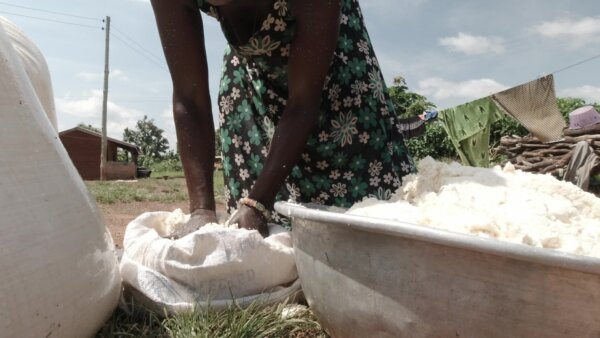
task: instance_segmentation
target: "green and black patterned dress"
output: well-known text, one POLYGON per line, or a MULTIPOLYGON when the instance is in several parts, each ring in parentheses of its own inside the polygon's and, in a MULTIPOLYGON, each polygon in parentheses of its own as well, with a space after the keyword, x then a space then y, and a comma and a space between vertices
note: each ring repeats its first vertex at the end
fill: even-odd
MULTIPOLYGON (((318 123, 299 162, 278 194, 277 200, 289 200, 347 207, 368 195, 387 200, 400 185, 402 177, 414 168, 405 146, 369 36, 365 28, 358 0, 343 0, 340 31, 337 47, 324 85, 318 123)), ((247 195, 262 169, 274 131, 285 108, 288 95, 288 58, 294 34, 294 18, 290 11, 290 0, 273 0, 273 8, 247 43, 237 46, 229 45, 226 49, 218 100, 220 119, 226 199, 229 213, 235 209, 240 198, 247 195)), ((199 8, 213 17, 219 18, 218 10, 201 0, 197 0, 199 8)), ((286 222, 276 215, 275 221, 286 222)))

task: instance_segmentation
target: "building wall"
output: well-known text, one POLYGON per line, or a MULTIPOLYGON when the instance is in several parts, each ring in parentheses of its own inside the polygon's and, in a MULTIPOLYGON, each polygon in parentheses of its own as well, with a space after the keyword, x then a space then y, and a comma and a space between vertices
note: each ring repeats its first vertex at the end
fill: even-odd
POLYGON ((136 174, 137 168, 135 164, 133 163, 109 162, 107 162, 106 167, 106 180, 117 180, 119 179, 124 180, 136 179, 136 174))
MULTIPOLYGON (((67 134, 60 135, 61 140, 77 170, 84 180, 100 180, 100 162, 101 142, 100 138, 86 133, 75 130, 67 134)), ((134 163, 125 163, 111 162, 116 160, 117 156, 117 147, 115 143, 108 142, 107 146, 108 160, 106 167, 106 175, 108 180, 123 179, 135 179, 137 167, 134 163)))
POLYGON ((95 180, 100 179, 100 161, 101 139, 79 131, 73 131, 73 132, 60 136, 62 142, 79 173, 84 180, 95 180))

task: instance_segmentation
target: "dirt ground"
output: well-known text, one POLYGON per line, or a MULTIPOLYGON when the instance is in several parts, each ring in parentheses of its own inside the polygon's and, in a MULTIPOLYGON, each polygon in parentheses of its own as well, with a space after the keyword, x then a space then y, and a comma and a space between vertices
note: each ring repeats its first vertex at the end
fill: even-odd
MULTIPOLYGON (((99 204, 116 246, 119 249, 123 247, 123 238, 127 224, 141 214, 150 211, 172 211, 178 208, 182 209, 185 213, 189 213, 189 206, 188 201, 184 201, 168 203, 156 202, 147 202, 133 202, 125 203, 103 204, 99 204)), ((225 220, 227 216, 224 205, 222 201, 217 201, 217 215, 220 220, 225 220)))

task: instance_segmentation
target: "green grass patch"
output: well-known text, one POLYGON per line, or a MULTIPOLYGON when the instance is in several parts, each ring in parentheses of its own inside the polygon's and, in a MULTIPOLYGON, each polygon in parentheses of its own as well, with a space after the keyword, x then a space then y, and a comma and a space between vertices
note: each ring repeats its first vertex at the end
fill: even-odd
POLYGON ((122 337, 161 337, 184 338, 277 338, 281 337, 300 338, 323 338, 327 336, 312 313, 308 310, 286 319, 281 315, 285 310, 287 304, 282 304, 270 306, 262 306, 258 304, 252 304, 245 309, 235 305, 225 310, 219 311, 208 309, 199 310, 194 312, 162 318, 147 312, 143 314, 129 314, 120 309, 116 310, 111 318, 97 334, 95 338, 122 337))
POLYGON ((213 181, 215 194, 215 197, 220 198, 224 198, 224 182, 223 171, 221 170, 216 170, 214 173, 213 181))
POLYGON ((90 181, 86 182, 88 188, 98 203, 105 204, 154 201, 168 203, 187 200, 188 198, 184 179, 142 179, 135 181, 90 181))
MULTIPOLYGON (((170 203, 188 200, 186 183, 181 171, 179 176, 175 171, 172 175, 156 176, 153 173, 151 178, 141 179, 134 181, 87 181, 86 184, 98 203, 103 204, 142 202, 152 201, 166 203, 170 203)), ((224 189, 223 172, 219 170, 214 172, 214 189, 216 198, 221 200, 224 196, 224 189)))
POLYGON ((184 178, 184 172, 179 170, 165 170, 163 171, 152 171, 151 176, 151 178, 161 179, 162 178, 184 178))
POLYGON ((96 335, 96 338, 129 337, 169 337, 165 329, 162 324, 164 322, 159 317, 152 313, 138 314, 130 314, 118 308, 100 330, 96 335))

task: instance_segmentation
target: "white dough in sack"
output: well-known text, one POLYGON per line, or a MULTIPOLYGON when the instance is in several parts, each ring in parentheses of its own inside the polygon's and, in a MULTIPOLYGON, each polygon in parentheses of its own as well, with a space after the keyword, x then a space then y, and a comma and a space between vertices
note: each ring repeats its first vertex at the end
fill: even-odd
POLYGON ((179 210, 173 212, 150 212, 142 214, 127 226, 124 239, 124 251, 121 267, 124 283, 137 291, 138 295, 150 300, 158 308, 165 308, 172 312, 191 310, 196 304, 209 304, 214 307, 236 300, 249 298, 267 300, 290 296, 299 290, 298 276, 296 270, 290 233, 279 225, 269 225, 270 237, 264 238, 255 230, 231 228, 216 224, 208 224, 193 232, 176 240, 167 237, 173 230, 190 218, 179 210))

